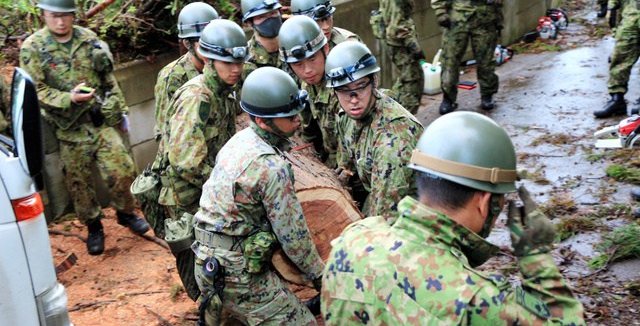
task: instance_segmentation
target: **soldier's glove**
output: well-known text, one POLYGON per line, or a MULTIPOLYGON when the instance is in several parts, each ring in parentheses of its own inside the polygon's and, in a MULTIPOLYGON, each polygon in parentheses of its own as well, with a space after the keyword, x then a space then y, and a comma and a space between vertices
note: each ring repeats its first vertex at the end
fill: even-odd
POLYGON ((615 7, 610 9, 609 18, 609 24, 610 28, 615 28, 617 25, 618 16, 617 11, 619 10, 615 7))
POLYGON ((508 218, 507 225, 510 231, 511 239, 515 255, 519 257, 549 252, 552 248, 555 235, 555 230, 554 226, 546 216, 540 211, 527 190, 522 186, 517 189, 524 206, 517 206, 514 201, 509 201, 508 206, 508 218))
POLYGON ((442 14, 437 17, 438 26, 439 25, 444 28, 450 28, 452 24, 450 18, 448 14, 442 14))
POLYGON ((304 302, 305 306, 309 309, 314 316, 317 316, 321 314, 321 306, 320 293, 312 298, 304 302))
POLYGON ((313 280, 313 286, 316 291, 320 292, 322 285, 322 276, 320 276, 313 280))
POLYGON ((105 116, 102 112, 101 109, 101 105, 97 104, 96 105, 92 105, 89 114, 92 123, 95 127, 99 127, 103 125, 105 121, 105 116))
POLYGON ((409 45, 409 48, 413 56, 416 60, 425 60, 426 58, 424 52, 416 41, 412 41, 409 45))

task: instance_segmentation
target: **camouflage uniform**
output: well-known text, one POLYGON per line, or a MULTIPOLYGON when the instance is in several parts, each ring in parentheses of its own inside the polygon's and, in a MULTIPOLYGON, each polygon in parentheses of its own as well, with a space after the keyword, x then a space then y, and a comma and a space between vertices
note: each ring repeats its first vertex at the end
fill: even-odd
POLYGON ((362 42, 361 38, 356 34, 348 30, 336 27, 333 27, 329 41, 329 49, 332 49, 336 45, 342 42, 350 40, 362 42))
POLYGON ((11 111, 10 106, 10 98, 9 94, 11 87, 5 83, 4 77, 0 76, 0 133, 5 133, 9 125, 9 121, 4 116, 10 116, 11 111))
POLYGON ((351 119, 342 110, 339 114, 337 125, 338 138, 341 142, 338 155, 338 167, 342 167, 356 172, 368 195, 364 203, 362 211, 365 216, 383 215, 391 220, 396 218, 396 205, 404 196, 416 193, 413 177, 413 171, 406 167, 416 143, 417 139, 424 129, 417 119, 391 98, 376 90, 373 95, 377 98, 375 105, 367 116, 360 120, 351 119))
POLYGON ((173 109, 169 104, 175 92, 188 81, 200 74, 191 60, 193 54, 187 53, 182 56, 161 69, 158 75, 154 90, 155 102, 155 114, 156 124, 155 128, 157 139, 161 138, 164 131, 167 119, 172 117, 174 113, 173 109))
POLYGON ((249 59, 245 63, 243 71, 243 80, 254 70, 261 67, 269 66, 279 68, 283 70, 293 76, 295 75, 290 72, 289 66, 279 60, 279 53, 278 51, 270 53, 257 41, 254 34, 248 42, 249 59))
POLYGON ((125 213, 133 213, 134 203, 129 187, 135 176, 135 166, 120 136, 114 127, 122 121, 122 114, 128 110, 124 102, 124 98, 113 73, 98 73, 94 67, 98 51, 106 51, 110 57, 106 43, 99 41, 93 32, 83 27, 74 26, 69 48, 55 41, 47 28, 41 29, 25 40, 20 51, 20 64, 33 78, 37 85, 39 101, 44 118, 56 128, 56 137, 60 142, 61 159, 64 166, 65 180, 77 214, 81 221, 86 223, 102 216, 101 208, 97 200, 92 179, 92 166, 95 162, 112 195, 111 197, 118 211, 125 213), (90 101, 80 104, 72 104, 70 91, 81 82, 95 89, 96 96, 90 101), (88 113, 92 106, 98 106, 105 117, 104 124, 94 127, 88 113), (98 97, 104 100, 99 104, 95 101, 98 97))
POLYGON ((310 110, 304 110, 300 113, 302 125, 302 138, 307 142, 312 142, 325 165, 331 168, 336 168, 336 154, 338 146, 338 140, 336 130, 336 120, 340 107, 339 101, 332 90, 324 86, 324 81, 317 85, 309 85, 303 82, 302 88, 308 91, 309 97, 310 110))
MULTIPOLYGON (((413 0, 379 0, 379 11, 382 16, 382 24, 384 31, 379 34, 391 58, 391 60, 397 69, 398 75, 392 89, 393 94, 398 94, 398 102, 413 114, 417 112, 419 107, 424 85, 424 74, 419 62, 420 58, 418 53, 422 53, 417 37, 415 29, 415 24, 411 16, 413 12, 413 0)), ((374 23, 373 29, 378 27, 374 23)))
POLYGON ((498 92, 499 79, 495 72, 496 61, 495 63, 494 53, 498 37, 498 30, 502 28, 502 5, 497 3, 502 1, 496 1, 496 4, 487 4, 483 1, 473 0, 432 0, 431 5, 435 12, 436 16, 449 15, 452 27, 445 29, 442 40, 442 89, 445 96, 455 103, 457 96, 457 86, 459 79, 460 65, 467 48, 468 43, 471 39, 471 45, 477 64, 477 76, 480 86, 481 96, 489 96, 498 92))
MULTIPOLYGON (((299 269, 311 280, 320 276, 324 265, 311 238, 302 210, 294 191, 294 177, 290 165, 280 156, 289 144, 287 140, 265 131, 251 122, 251 126, 239 132, 221 149, 210 177, 204 186, 199 210, 196 216, 196 240, 200 228, 232 240, 235 245, 257 230, 273 232, 284 252, 299 269)), ((262 323, 300 325, 315 324, 315 319, 309 311, 287 288, 277 275, 270 269, 260 274, 248 274, 245 258, 238 246, 226 247, 196 241, 192 246, 196 254, 196 277, 202 290, 212 282, 203 273, 203 261, 213 255, 225 269, 225 286, 222 296, 223 306, 237 318, 250 325, 262 323)))
POLYGON ((524 278, 521 285, 513 287, 503 275, 483 273, 473 268, 498 251, 496 247, 444 215, 424 206, 414 199, 406 197, 399 204, 400 217, 392 227, 379 217, 369 218, 351 225, 333 243, 333 248, 324 273, 321 306, 326 325, 351 325, 367 323, 393 325, 526 325, 549 323, 568 325, 583 325, 583 307, 572 295, 571 291, 563 279, 550 254, 538 254, 519 258, 519 268, 524 278))
POLYGON ((616 31, 615 36, 616 41, 610 64, 610 74, 608 84, 608 89, 610 94, 617 93, 626 93, 628 89, 628 83, 632 67, 638 59, 640 55, 640 47, 638 44, 640 37, 640 12, 636 1, 626 0, 609 0, 609 8, 619 5, 622 9, 622 20, 616 31))
POLYGON ((234 88, 227 85, 219 78, 217 73, 211 65, 206 65, 203 74, 192 79, 176 91, 170 106, 175 112, 168 123, 167 138, 162 150, 165 162, 163 172, 162 181, 163 185, 158 202, 169 209, 171 218, 180 218, 184 212, 195 213, 201 193, 201 188, 212 169, 217 153, 235 132, 235 113, 237 109, 237 104, 233 96, 234 88))

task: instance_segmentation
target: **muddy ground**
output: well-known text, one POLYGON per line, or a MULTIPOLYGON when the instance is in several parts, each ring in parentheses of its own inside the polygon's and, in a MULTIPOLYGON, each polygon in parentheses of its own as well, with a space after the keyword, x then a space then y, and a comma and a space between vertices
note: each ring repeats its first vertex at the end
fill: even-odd
MULTIPOLYGON (((639 311, 640 307, 637 285, 640 280, 640 261, 636 259, 610 264, 607 268, 591 269, 587 263, 600 253, 596 247, 602 237, 615 228, 637 222, 630 213, 635 205, 629 198, 630 184, 618 182, 606 176, 605 167, 615 162, 625 164, 636 160, 637 154, 633 151, 594 149, 593 132, 607 125, 617 124, 620 118, 595 120, 591 111, 601 108, 607 100, 608 57, 614 44, 602 20, 597 20, 593 11, 584 9, 570 14, 577 18, 556 42, 517 47, 523 51, 498 69, 501 82, 500 92, 496 96, 498 106, 492 113, 479 110, 479 90, 460 91, 459 99, 460 109, 485 113, 507 129, 517 148, 519 169, 526 185, 558 224, 570 225, 553 253, 576 294, 584 304, 588 323, 607 325, 619 324, 640 325, 639 311), (590 222, 570 224, 577 220, 590 222)), ((193 325, 196 305, 182 291, 171 254, 166 248, 135 235, 116 223, 113 211, 106 209, 105 230, 107 236, 105 254, 95 257, 87 255, 84 243, 76 237, 52 235, 52 249, 57 263, 73 252, 78 258, 76 265, 58 276, 68 291, 70 312, 74 325, 193 325)), ((485 264, 482 268, 502 270, 505 274, 516 275, 513 258, 509 253, 509 240, 503 216, 489 239, 504 248, 501 255, 485 264)), ((426 125, 438 117, 439 96, 425 96, 418 118, 426 125)), ((86 231, 76 219, 50 225, 51 229, 86 236, 86 231)), ((634 69, 627 98, 631 103, 639 96, 638 70, 634 69)), ((477 80, 471 66, 460 79, 477 80)))

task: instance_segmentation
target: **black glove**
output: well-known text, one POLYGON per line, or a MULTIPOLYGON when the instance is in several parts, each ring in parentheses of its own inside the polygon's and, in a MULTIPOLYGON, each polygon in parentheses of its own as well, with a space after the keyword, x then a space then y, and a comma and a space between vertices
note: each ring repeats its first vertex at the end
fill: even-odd
POLYGON ((617 25, 617 8, 612 8, 610 9, 609 24, 610 28, 615 28, 617 25))
POLYGON ((92 122, 92 123, 95 127, 99 127, 103 125, 105 120, 105 115, 101 112, 100 105, 95 105, 93 106, 92 106, 89 112, 90 118, 92 122))
POLYGON ((437 17, 438 26, 439 25, 444 28, 450 28, 452 24, 450 18, 448 14, 443 14, 437 17))
POLYGON ((322 276, 320 276, 313 280, 313 286, 316 291, 320 292, 322 285, 322 276))
POLYGON ((422 50, 417 42, 412 42, 409 44, 409 48, 415 59, 419 61, 420 60, 425 60, 425 55, 423 50, 422 50))
POLYGON ((321 308, 320 310, 321 305, 320 294, 319 294, 314 297, 304 302, 305 306, 309 309, 314 316, 320 315, 321 313, 321 308))
POLYGON ((509 229, 515 255, 519 257, 549 252, 552 249, 555 236, 555 227, 544 214, 540 211, 527 190, 521 186, 518 190, 519 195, 525 207, 517 207, 515 202, 509 200, 508 207, 508 218, 507 225, 509 229))

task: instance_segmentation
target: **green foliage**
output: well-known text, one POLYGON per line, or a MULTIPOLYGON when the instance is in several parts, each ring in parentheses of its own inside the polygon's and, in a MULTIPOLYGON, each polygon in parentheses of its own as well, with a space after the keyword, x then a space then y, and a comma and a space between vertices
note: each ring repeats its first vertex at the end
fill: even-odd
POLYGON ((570 217, 562 219, 560 223, 556 224, 556 242, 560 242, 565 240, 583 231, 593 231, 601 225, 597 220, 584 216, 577 216, 575 217, 570 217))
POLYGON ((602 253, 589 261, 589 266, 594 269, 598 269, 606 267, 609 263, 635 257, 640 259, 640 225, 634 223, 632 224, 618 228, 606 235, 605 235, 603 240, 598 246, 598 250, 602 253))
POLYGON ((640 169, 632 167, 627 167, 623 165, 616 164, 612 164, 606 168, 606 172, 607 176, 611 177, 618 181, 622 181, 627 182, 638 184, 640 183, 640 169))
POLYGON ((31 32, 41 27, 41 24, 38 18, 39 10, 33 1, 27 0, 0 0, 0 46, 4 46, 7 37, 20 35, 26 32, 31 32))

